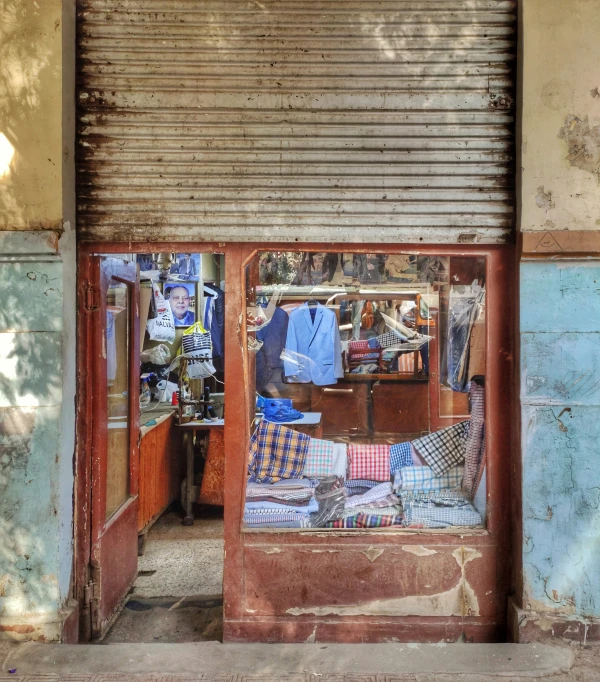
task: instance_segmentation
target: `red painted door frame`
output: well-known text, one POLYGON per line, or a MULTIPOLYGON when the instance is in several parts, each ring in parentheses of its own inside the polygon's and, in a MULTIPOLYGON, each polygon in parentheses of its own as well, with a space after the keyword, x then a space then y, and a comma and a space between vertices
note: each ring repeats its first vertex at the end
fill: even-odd
MULTIPOLYGON (((439 547, 450 546, 459 539, 447 534, 403 535, 401 539, 386 533, 359 533, 321 536, 317 533, 260 534, 242 532, 241 520, 243 512, 249 431, 248 417, 252 398, 246 380, 247 358, 245 329, 243 323, 246 305, 244 268, 254 254, 261 250, 316 251, 367 253, 410 253, 426 255, 470 255, 488 257, 488 297, 487 344, 496 352, 488 354, 486 390, 490 455, 488 461, 488 495, 491 503, 487 534, 469 539, 474 548, 487 551, 492 544, 494 551, 484 563, 484 570, 493 574, 495 596, 486 600, 497 615, 481 628, 482 638, 497 638, 503 627, 502 611, 510 588, 511 545, 510 540, 510 469, 513 458, 513 439, 505 434, 514 414, 514 275, 514 249, 510 246, 480 246, 401 244, 372 245, 317 243, 129 243, 84 243, 80 245, 80 268, 79 295, 84 298, 89 253, 147 253, 159 251, 195 251, 225 253, 227 300, 225 328, 226 380, 226 411, 228 422, 225 434, 226 461, 225 466, 225 548, 224 601, 226 638, 260 641, 299 641, 313 632, 314 620, 304 618, 293 623, 273 605, 273 618, 249 616, 248 593, 257 586, 248 583, 245 564, 251 553, 260 546, 290 548, 294 545, 313 550, 335 542, 360 547, 365 543, 375 547, 402 544, 408 546, 434 543, 439 547)), ((89 488, 89 428, 85 416, 91 405, 84 376, 90 360, 85 344, 89 338, 89 321, 83 317, 78 325, 79 367, 76 503, 76 594, 81 596, 89 575, 86 568, 86 495, 89 488)), ((432 619, 430 625, 408 617, 391 628, 400 638, 425 641, 434 640, 441 633, 450 636, 465 629, 476 633, 476 618, 463 622, 432 619)), ((323 639, 357 642, 358 632, 344 622, 328 628, 323 624, 323 639)), ((359 641, 380 641, 389 635, 390 628, 364 618, 364 627, 373 634, 359 641)))

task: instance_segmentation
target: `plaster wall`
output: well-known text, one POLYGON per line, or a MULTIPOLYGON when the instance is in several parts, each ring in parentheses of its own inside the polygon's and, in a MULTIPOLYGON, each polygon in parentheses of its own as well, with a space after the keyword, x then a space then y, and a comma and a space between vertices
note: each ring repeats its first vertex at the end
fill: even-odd
POLYGON ((521 40, 520 69, 522 98, 521 119, 521 230, 526 231, 579 230, 598 230, 600 226, 600 78, 597 68, 600 58, 600 1, 589 0, 522 0, 520 4, 521 16, 520 36, 521 40))
POLYGON ((520 322, 523 575, 521 632, 536 630, 536 637, 546 634, 588 633, 586 628, 556 625, 600 617, 600 470, 597 450, 600 437, 600 263, 597 252, 586 247, 595 241, 581 237, 600 228, 600 83, 595 65, 600 61, 600 0, 524 0, 521 4, 520 51, 520 228, 523 234, 524 253, 520 268, 520 322), (526 611, 544 616, 534 620, 526 611), (539 240, 526 234, 539 231, 539 240))
POLYGON ((74 3, 57 0, 6 0, 0 6, 0 279, 3 293, 0 308, 0 638, 51 640, 64 639, 65 623, 72 608, 69 598, 72 562, 73 476, 75 369, 75 282, 76 268, 74 178, 74 3))

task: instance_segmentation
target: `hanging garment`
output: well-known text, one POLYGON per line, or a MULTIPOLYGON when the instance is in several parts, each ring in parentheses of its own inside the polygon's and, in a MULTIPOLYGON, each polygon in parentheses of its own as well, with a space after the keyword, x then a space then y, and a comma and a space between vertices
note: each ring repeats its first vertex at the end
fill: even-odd
POLYGON ((283 362, 281 355, 285 348, 289 318, 287 312, 280 308, 276 308, 269 324, 256 332, 256 339, 264 343, 256 354, 256 391, 261 393, 268 384, 273 383, 278 384, 282 381, 283 362))
POLYGON ((485 445, 484 433, 485 425, 485 387, 478 385, 475 381, 471 381, 470 390, 470 396, 471 416, 468 434, 465 447, 465 469, 462 484, 463 490, 473 496, 483 458, 485 445))
POLYGON ((250 460, 248 470, 251 482, 266 483, 271 483, 284 479, 299 478, 303 475, 306 457, 310 441, 310 437, 285 427, 262 420, 250 440, 250 460))
POLYGON ((365 302, 360 300, 358 301, 352 301, 351 308, 352 332, 352 340, 357 341, 360 339, 360 332, 362 320, 362 313, 365 302))
POLYGON ((351 444, 348 446, 349 474, 349 479, 365 479, 379 481, 390 481, 390 446, 385 444, 372 445, 366 444, 351 444))
POLYGON ((461 293, 454 287, 450 287, 447 342, 444 348, 441 364, 441 382, 447 385, 457 392, 466 392, 468 388, 469 377, 468 370, 469 366, 470 340, 473 327, 481 312, 485 298, 485 290, 475 285, 471 287, 464 287, 465 292, 461 293))
POLYGON ((225 304, 224 299, 225 295, 223 290, 215 285, 207 283, 204 286, 205 293, 211 295, 212 303, 211 318, 208 327, 205 322, 205 327, 210 330, 213 349, 213 358, 220 358, 224 357, 224 336, 225 314, 225 304))
POLYGON ((439 476, 452 467, 464 463, 466 450, 466 442, 469 425, 469 421, 464 421, 439 431, 434 432, 412 442, 415 449, 433 471, 439 476))
POLYGON ((313 383, 320 386, 335 384, 344 375, 342 362, 341 347, 337 318, 334 311, 319 304, 314 309, 314 321, 309 307, 306 303, 291 311, 289 318, 285 349, 283 354, 285 375, 290 383, 313 383))

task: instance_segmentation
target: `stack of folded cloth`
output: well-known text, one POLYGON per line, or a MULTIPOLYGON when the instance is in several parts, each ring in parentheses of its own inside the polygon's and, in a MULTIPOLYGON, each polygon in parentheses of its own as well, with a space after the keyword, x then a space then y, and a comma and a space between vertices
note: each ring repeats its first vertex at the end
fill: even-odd
POLYGON ((460 465, 449 468, 439 476, 428 466, 409 466, 401 468, 395 475, 394 486, 402 502, 406 526, 410 527, 429 528, 439 528, 482 525, 482 517, 473 506, 467 494, 460 489, 465 467, 460 465))
POLYGON ((403 520, 400 499, 394 494, 390 480, 390 449, 388 445, 351 444, 348 448, 348 479, 346 483, 347 497, 344 511, 340 519, 331 523, 328 527, 341 528, 382 527, 402 525, 403 520))
POLYGON ((317 481, 305 478, 300 479, 288 479, 268 484, 248 483, 246 494, 246 501, 244 513, 244 522, 247 527, 301 528, 311 527, 309 514, 318 511, 318 505, 314 497, 314 491, 317 481))

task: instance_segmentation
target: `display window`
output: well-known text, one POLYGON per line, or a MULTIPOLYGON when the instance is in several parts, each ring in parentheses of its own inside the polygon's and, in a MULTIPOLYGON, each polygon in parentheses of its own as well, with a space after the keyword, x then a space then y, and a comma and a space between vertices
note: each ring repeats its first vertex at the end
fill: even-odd
POLYGON ((243 526, 245 530, 405 529, 440 530, 486 528, 486 257, 400 253, 264 252, 257 253, 246 266, 246 324, 248 386, 253 395, 243 526))

